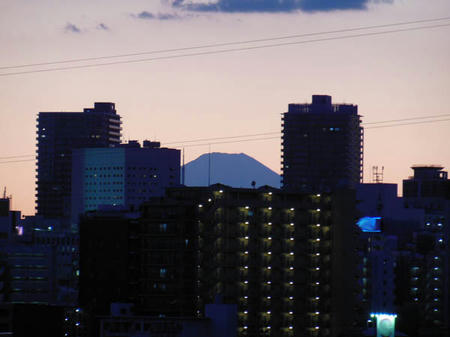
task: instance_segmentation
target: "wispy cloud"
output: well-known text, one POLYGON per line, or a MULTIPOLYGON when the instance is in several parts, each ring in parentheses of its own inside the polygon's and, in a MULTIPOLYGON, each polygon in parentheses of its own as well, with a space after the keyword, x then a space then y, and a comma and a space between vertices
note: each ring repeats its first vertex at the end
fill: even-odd
POLYGON ((301 11, 308 12, 323 11, 346 10, 362 10, 367 9, 367 5, 371 2, 387 2, 391 3, 394 0, 218 0, 213 2, 206 0, 202 2, 187 0, 173 0, 170 4, 174 7, 186 9, 191 11, 206 12, 242 12, 246 13, 257 12, 288 12, 301 11))
POLYGON ((65 32, 70 33, 77 33, 77 34, 81 33, 81 29, 74 24, 70 23, 67 23, 64 29, 65 32))
POLYGON ((99 24, 98 24, 96 28, 99 30, 105 30, 107 31, 111 29, 106 25, 107 24, 101 23, 99 24))
POLYGON ((143 11, 137 14, 132 14, 132 16, 138 19, 149 20, 171 20, 180 19, 181 17, 175 14, 169 13, 152 13, 147 11, 143 11))

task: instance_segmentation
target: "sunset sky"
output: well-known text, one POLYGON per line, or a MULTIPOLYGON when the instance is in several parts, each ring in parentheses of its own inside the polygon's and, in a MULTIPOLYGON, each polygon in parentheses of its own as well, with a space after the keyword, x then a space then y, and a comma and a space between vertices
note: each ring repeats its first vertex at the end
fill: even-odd
MULTIPOLYGON (((450 93, 450 19, 407 25, 280 39, 273 38, 450 17, 450 0, 340 0, 221 0, 217 1, 149 0, 0 0, 0 188, 13 196, 13 208, 28 214, 34 214, 36 130, 36 118, 39 111, 79 111, 101 101, 115 102, 117 111, 122 117, 124 139, 150 139, 173 144, 195 139, 279 132, 281 113, 286 112, 288 103, 309 103, 313 94, 332 94, 334 103, 357 103, 364 123, 442 115, 439 122, 370 129, 384 124, 368 124, 365 133, 365 182, 370 182, 372 165, 384 166, 384 182, 400 183, 412 173, 412 164, 439 164, 450 169, 450 112, 448 100, 450 93), (265 41, 148 54, 148 52, 261 39, 265 41), (140 55, 61 63, 53 62, 114 56, 125 54, 140 55), (386 34, 379 32, 440 25, 433 28, 402 31, 386 34), (88 65, 88 67, 49 71, 41 70, 88 65), (103 67, 92 65, 128 61, 103 67), (52 64, 23 67, 16 66, 42 63, 52 64), (266 48, 248 49, 248 47, 272 45, 266 48)), ((210 145, 211 151, 248 154, 277 172, 280 171, 280 139, 271 134, 266 140, 210 145)), ((208 151, 209 145, 185 147, 187 162, 208 151)))

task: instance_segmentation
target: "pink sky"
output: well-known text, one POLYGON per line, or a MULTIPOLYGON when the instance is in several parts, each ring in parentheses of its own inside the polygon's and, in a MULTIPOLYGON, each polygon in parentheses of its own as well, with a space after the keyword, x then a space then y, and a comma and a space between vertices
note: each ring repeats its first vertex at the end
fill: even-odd
MULTIPOLYGON (((180 58, 85 69, 6 76, 0 76, 0 157, 31 155, 35 153, 36 116, 39 111, 80 111, 98 101, 113 101, 122 117, 124 139, 155 139, 164 143, 194 139, 280 131, 280 116, 291 102, 310 102, 312 94, 331 94, 335 103, 356 103, 365 123, 389 120, 446 114, 450 113, 447 100, 450 96, 450 26, 439 28, 238 52, 180 58)), ((367 9, 318 12, 251 13, 192 12, 170 6, 170 1, 118 0, 41 1, 1 0, 0 5, 0 67, 33 63, 121 54, 272 37, 450 16, 450 1, 396 0, 392 2, 370 1, 367 9), (154 19, 138 19, 139 14, 145 12, 155 14, 154 19), (158 19, 159 14, 171 14, 167 20, 158 19)), ((412 173, 410 166, 414 164, 440 164, 450 169, 449 120, 444 122, 365 130, 365 181, 370 182, 372 165, 385 166, 385 182, 400 183, 412 173)), ((29 214, 34 213, 35 161, 4 163, 7 159, 0 159, 0 187, 13 195, 13 207, 29 214)), ((217 152, 246 153, 278 172, 280 168, 280 142, 277 138, 260 141, 212 145, 211 150, 217 152)), ((208 151, 208 146, 186 148, 186 162, 208 151)), ((0 75, 17 69, 0 69, 0 75)), ((26 157, 8 160, 31 159, 26 157)))

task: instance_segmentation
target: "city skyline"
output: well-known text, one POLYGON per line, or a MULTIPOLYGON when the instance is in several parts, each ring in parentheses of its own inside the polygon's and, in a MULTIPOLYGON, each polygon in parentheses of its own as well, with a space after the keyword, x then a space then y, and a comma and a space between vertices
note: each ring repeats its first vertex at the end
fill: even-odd
MULTIPOLYGON (((3 107, 1 117, 0 186, 13 196, 13 208, 28 214, 34 213, 35 163, 32 159, 36 148, 36 117, 39 111, 75 111, 99 101, 114 102, 123 119, 124 139, 153 139, 166 143, 196 139, 281 131, 281 113, 287 112, 288 103, 308 103, 312 94, 332 95, 335 103, 352 103, 357 105, 364 123, 448 114, 446 104, 450 86, 450 47, 447 42, 448 26, 427 29, 254 50, 243 50, 229 53, 42 73, 3 76, 4 73, 37 68, 0 69, 0 97, 3 107), (3 158, 26 155, 30 157, 3 158)), ((450 4, 446 1, 435 1, 432 6, 422 1, 356 2, 367 7, 333 10, 294 8, 225 8, 225 13, 206 7, 185 8, 165 2, 134 1, 130 2, 108 1, 108 12, 104 10, 105 1, 80 1, 76 3, 47 1, 36 3, 7 0, 0 4, 0 43, 8 48, 0 56, 0 67, 73 59, 268 38, 443 17, 450 12, 450 4)), ((447 136, 450 126, 448 121, 365 130, 364 182, 371 182, 371 167, 376 165, 385 167, 384 181, 399 183, 410 175, 410 166, 417 164, 440 164, 448 171, 450 164, 447 136)), ((280 173, 280 137, 257 141, 211 145, 211 152, 246 153, 280 173)), ((186 163, 209 151, 206 145, 186 148, 186 163)), ((220 1, 222 5, 236 3, 232 1, 220 1)))

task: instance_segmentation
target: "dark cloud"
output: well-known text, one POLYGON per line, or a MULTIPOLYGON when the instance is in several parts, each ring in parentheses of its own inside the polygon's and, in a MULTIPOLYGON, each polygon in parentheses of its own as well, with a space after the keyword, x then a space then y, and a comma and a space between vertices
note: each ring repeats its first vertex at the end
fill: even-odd
POLYGON ((173 0, 171 3, 173 7, 178 7, 193 11, 208 12, 248 12, 285 12, 302 11, 309 12, 320 11, 349 10, 354 9, 359 10, 366 9, 368 3, 373 1, 380 2, 392 2, 392 0, 219 0, 215 2, 193 3, 189 0, 173 0))
POLYGON ((64 29, 66 31, 64 32, 75 33, 81 33, 81 29, 79 28, 75 25, 71 23, 67 23, 64 29))
POLYGON ((106 24, 102 23, 98 24, 96 28, 100 30, 109 30, 109 28, 106 24))
POLYGON ((136 15, 131 15, 134 17, 139 19, 152 20, 172 20, 181 18, 178 15, 169 13, 159 13, 155 14, 147 11, 143 11, 136 15))
POLYGON ((367 8, 367 4, 371 1, 369 0, 339 0, 335 1, 331 0, 302 0, 300 9, 304 11, 327 11, 340 10, 359 9, 359 10, 367 8))
POLYGON ((152 13, 145 11, 143 11, 135 16, 140 19, 154 19, 155 17, 156 16, 152 13))

